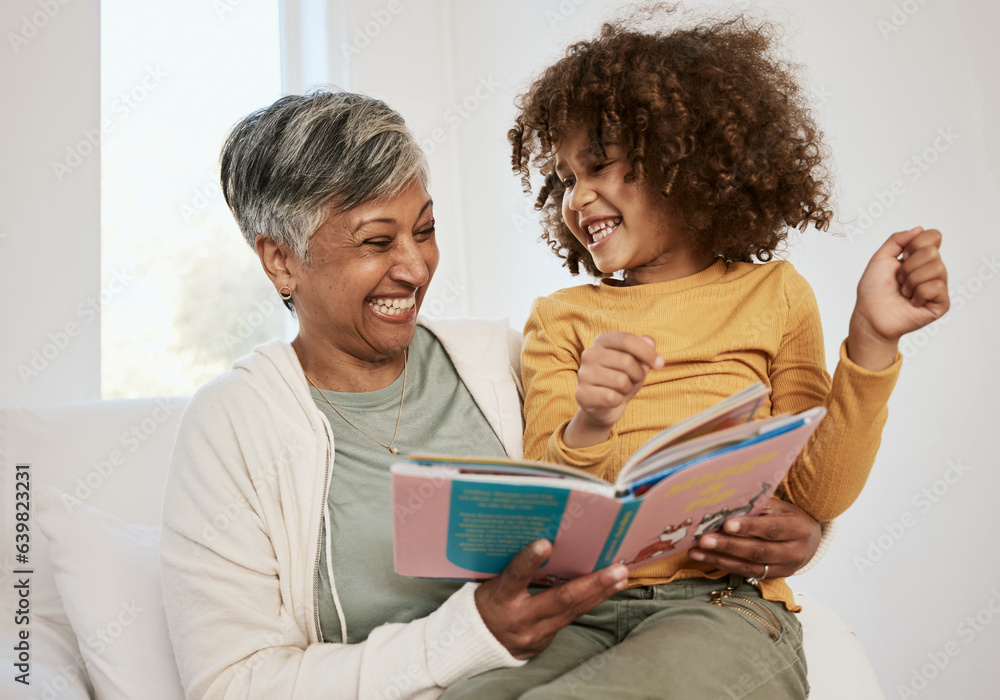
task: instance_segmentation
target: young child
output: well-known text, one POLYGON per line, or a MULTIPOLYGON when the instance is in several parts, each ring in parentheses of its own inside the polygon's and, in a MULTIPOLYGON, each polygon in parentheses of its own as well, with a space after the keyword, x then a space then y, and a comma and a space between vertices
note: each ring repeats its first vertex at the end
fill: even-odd
MULTIPOLYGON (((901 361, 896 348, 899 337, 940 317, 948 308, 945 268, 939 256, 940 233, 919 227, 892 235, 872 258, 857 288, 857 301, 833 380, 827 375, 818 307, 808 283, 786 262, 768 262, 790 228, 827 228, 831 219, 820 138, 791 72, 769 54, 769 31, 738 19, 665 33, 640 33, 623 24, 606 24, 597 39, 576 44, 528 88, 511 134, 514 167, 527 187, 532 166, 545 177, 536 205, 543 213, 544 239, 575 275, 581 267, 601 280, 536 300, 526 326, 522 362, 525 391, 525 457, 579 466, 612 482, 628 457, 653 435, 759 380, 771 388, 769 411, 775 415, 825 405, 828 414, 783 483, 781 494, 821 522, 838 516, 859 496, 873 462, 901 361)), ((643 638, 658 645, 647 695, 664 697, 664 684, 684 674, 692 684, 676 687, 668 697, 751 697, 751 693, 724 694, 739 682, 737 657, 757 654, 774 673, 759 673, 759 697, 801 697, 804 676, 795 603, 785 580, 760 577, 759 592, 744 583, 738 590, 742 609, 708 619, 708 592, 726 587, 725 575, 680 553, 632 571, 627 596, 684 603, 628 609, 640 618, 643 638), (741 637, 749 620, 765 642, 758 649, 741 637), (792 645, 792 652, 774 652, 778 637, 792 645)), ((612 694, 616 682, 635 682, 633 653, 614 654, 596 675, 612 694)), ((561 664, 559 646, 527 664, 561 664)), ((623 649, 629 634, 609 643, 623 649)))

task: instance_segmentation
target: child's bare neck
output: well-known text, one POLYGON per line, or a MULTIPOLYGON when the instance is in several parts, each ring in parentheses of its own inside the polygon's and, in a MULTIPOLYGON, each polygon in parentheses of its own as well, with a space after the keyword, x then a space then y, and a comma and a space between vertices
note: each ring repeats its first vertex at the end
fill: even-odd
POLYGON ((671 281, 694 275, 705 270, 715 262, 715 256, 707 251, 703 253, 694 253, 666 260, 656 260, 637 268, 624 270, 623 286, 631 286, 671 281))

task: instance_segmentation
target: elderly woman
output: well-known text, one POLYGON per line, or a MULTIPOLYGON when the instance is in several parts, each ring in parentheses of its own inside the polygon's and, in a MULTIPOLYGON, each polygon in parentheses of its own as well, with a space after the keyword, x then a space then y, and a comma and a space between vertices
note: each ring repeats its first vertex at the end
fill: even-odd
MULTIPOLYGON (((417 315, 439 259, 424 156, 399 115, 377 100, 353 93, 322 93, 286 97, 238 123, 223 148, 221 175, 226 201, 283 301, 296 312, 301 330, 291 344, 275 341, 261 346, 195 395, 181 423, 165 498, 162 552, 165 604, 180 672, 189 698, 434 697, 451 684, 490 669, 515 666, 538 653, 572 620, 625 587, 626 571, 620 564, 548 590, 528 592, 529 579, 549 554, 548 542, 530 544, 497 578, 480 585, 404 578, 393 573, 388 466, 411 450, 521 456, 522 425, 518 389, 519 338, 503 322, 418 322, 417 315)), ((749 576, 766 562, 775 576, 793 573, 815 553, 820 529, 808 517, 776 502, 771 516, 744 523, 741 538, 719 535, 708 561, 749 576)))

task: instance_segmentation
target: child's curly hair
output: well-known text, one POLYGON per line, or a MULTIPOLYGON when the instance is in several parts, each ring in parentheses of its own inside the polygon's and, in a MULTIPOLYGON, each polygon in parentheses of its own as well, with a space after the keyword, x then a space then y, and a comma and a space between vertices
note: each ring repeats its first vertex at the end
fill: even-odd
POLYGON ((598 38, 569 46, 565 57, 547 69, 516 102, 521 111, 507 137, 513 146, 512 167, 520 174, 526 192, 531 192, 529 164, 539 168, 545 179, 534 206, 542 212, 544 239, 574 275, 581 265, 596 278, 602 276, 590 255, 564 224, 560 215, 564 188, 553 170, 553 156, 561 138, 575 128, 586 127, 595 155, 604 155, 603 144, 614 141, 622 146, 631 169, 626 181, 648 182, 665 196, 699 246, 731 261, 769 260, 790 227, 827 229, 832 218, 824 160, 827 151, 789 66, 768 56, 774 30, 769 24, 753 26, 742 16, 669 32, 641 32, 630 28, 630 19, 604 24, 598 38))

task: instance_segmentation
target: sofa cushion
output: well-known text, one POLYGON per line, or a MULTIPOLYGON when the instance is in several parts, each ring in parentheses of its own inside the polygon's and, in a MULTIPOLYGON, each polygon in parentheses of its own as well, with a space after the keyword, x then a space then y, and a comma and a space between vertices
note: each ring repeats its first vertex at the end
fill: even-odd
POLYGON ((184 696, 170 641, 163 607, 159 557, 159 527, 131 524, 86 505, 74 497, 44 485, 35 492, 37 525, 49 540, 50 561, 58 590, 79 645, 91 681, 98 697, 112 699, 181 700, 184 696))
MULTIPOLYGON (((0 410, 0 503, 14 503, 16 464, 29 464, 31 494, 42 485, 49 485, 78 496, 88 504, 131 522, 153 525, 159 524, 163 490, 176 428, 187 398, 151 398, 126 400, 80 402, 36 408, 9 408, 0 410)), ((88 697, 92 694, 79 646, 57 590, 49 560, 47 539, 38 529, 32 517, 28 565, 31 569, 31 687, 14 683, 13 698, 51 698, 66 700, 88 697)), ((8 582, 13 570, 21 567, 12 548, 14 543, 13 518, 0 518, 0 584, 0 610, 4 619, 13 619, 16 592, 8 582)), ((0 665, 9 669, 14 660, 12 644, 0 647, 0 665)), ((38 505, 32 504, 33 517, 38 505)))

